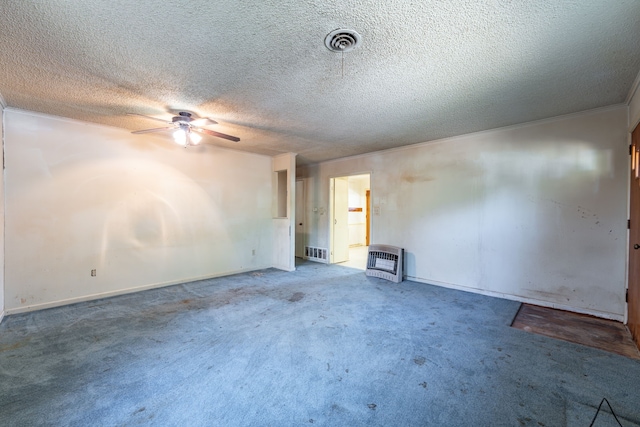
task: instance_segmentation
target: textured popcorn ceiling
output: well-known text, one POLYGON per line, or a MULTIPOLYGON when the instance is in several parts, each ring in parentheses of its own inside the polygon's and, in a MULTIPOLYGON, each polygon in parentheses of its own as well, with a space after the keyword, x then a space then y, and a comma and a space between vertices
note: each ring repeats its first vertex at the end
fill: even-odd
POLYGON ((136 130, 159 126, 158 122, 124 115, 131 112, 169 118, 168 109, 187 109, 220 121, 211 129, 240 136, 240 143, 205 136, 206 142, 264 154, 299 153, 299 163, 309 163, 529 121, 624 102, 640 69, 640 0, 541 0, 528 2, 504 0, 349 0, 264 0, 255 2, 196 0, 177 2, 146 0, 4 0, 0 2, 0 92, 8 106, 136 130), (344 74, 340 55, 329 51, 324 44, 324 35, 337 28, 352 28, 362 35, 362 46, 344 55, 344 74))

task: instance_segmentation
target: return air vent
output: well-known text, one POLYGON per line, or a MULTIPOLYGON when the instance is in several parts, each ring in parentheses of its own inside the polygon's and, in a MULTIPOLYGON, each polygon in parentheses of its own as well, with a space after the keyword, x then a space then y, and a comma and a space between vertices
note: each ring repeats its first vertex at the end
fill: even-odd
POLYGON ((361 36, 356 31, 347 29, 336 29, 328 34, 325 38, 325 46, 331 51, 340 53, 343 52, 347 52, 353 50, 361 44, 361 36))
POLYGON ((325 263, 329 262, 327 257, 328 253, 327 249, 307 246, 305 246, 305 258, 311 260, 325 263))
POLYGON ((381 278, 398 283, 403 280, 404 249, 398 247, 386 245, 375 245, 371 244, 369 249, 365 274, 369 276, 381 278))

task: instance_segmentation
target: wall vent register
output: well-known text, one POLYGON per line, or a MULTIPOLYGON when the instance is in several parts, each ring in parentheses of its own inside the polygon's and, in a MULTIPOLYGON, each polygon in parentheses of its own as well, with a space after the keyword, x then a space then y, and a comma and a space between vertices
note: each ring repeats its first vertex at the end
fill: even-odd
POLYGON ((326 248, 319 248, 315 247, 305 246, 305 258, 313 261, 317 261, 327 263, 328 259, 328 252, 326 248))
POLYGON ((403 281, 404 248, 387 245, 370 244, 368 251, 367 264, 365 274, 369 276, 381 278, 398 283, 403 281))

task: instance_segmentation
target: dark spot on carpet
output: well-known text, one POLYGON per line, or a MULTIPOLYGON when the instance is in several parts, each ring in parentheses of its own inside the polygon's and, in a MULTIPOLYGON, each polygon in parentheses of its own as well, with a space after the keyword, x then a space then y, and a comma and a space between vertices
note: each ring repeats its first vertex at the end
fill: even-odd
POLYGON ((142 412, 146 410, 146 407, 142 407, 140 408, 133 413, 138 413, 142 412))
POLYGON ((422 356, 419 356, 413 359, 414 363, 420 366, 424 365, 426 361, 426 358, 422 356))
POLYGON ((182 300, 181 303, 184 304, 190 304, 191 302, 191 300, 189 299, 184 299, 186 300, 182 300))
POLYGON ((346 409, 341 406, 337 404, 332 404, 331 409, 333 411, 339 413, 344 414, 348 412, 346 409))
POLYGON ((2 352, 10 350, 15 350, 27 344, 30 340, 30 337, 26 339, 21 341, 19 341, 13 344, 2 346, 0 346, 0 352, 2 352))
POLYGON ((423 382, 418 385, 422 386, 425 390, 427 387, 427 383, 425 382, 423 382))
POLYGON ((314 419, 309 419, 309 423, 314 423, 315 422, 314 419))
POLYGON ((368 409, 375 410, 377 406, 375 403, 371 403, 371 404, 366 405, 370 408, 368 409))
POLYGON ((302 300, 305 295, 304 293, 300 292, 295 292, 288 301, 292 302, 296 302, 302 300))

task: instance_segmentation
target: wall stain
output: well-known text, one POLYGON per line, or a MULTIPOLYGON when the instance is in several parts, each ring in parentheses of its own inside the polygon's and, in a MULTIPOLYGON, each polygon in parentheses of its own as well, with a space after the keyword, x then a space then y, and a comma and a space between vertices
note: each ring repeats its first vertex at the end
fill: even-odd
POLYGON ((431 176, 425 175, 419 175, 411 174, 407 172, 405 172, 400 176, 401 181, 410 183, 423 182, 435 181, 436 179, 437 178, 431 176))

